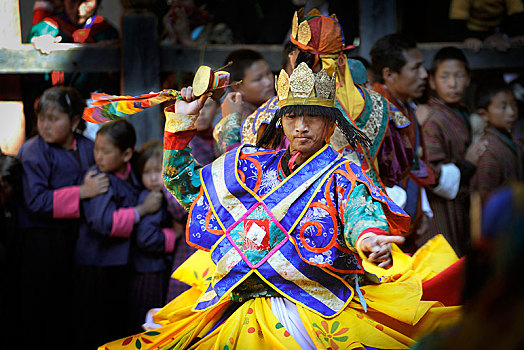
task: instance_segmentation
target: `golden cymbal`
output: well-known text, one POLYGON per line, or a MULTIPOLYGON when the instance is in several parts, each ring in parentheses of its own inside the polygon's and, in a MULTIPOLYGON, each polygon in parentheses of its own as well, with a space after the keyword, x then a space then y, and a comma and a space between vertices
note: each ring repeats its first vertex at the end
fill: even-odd
POLYGON ((194 95, 198 97, 203 95, 208 92, 212 92, 211 98, 217 100, 221 98, 229 85, 230 73, 225 71, 213 71, 210 67, 206 66, 200 66, 197 71, 194 77, 192 86, 194 95))

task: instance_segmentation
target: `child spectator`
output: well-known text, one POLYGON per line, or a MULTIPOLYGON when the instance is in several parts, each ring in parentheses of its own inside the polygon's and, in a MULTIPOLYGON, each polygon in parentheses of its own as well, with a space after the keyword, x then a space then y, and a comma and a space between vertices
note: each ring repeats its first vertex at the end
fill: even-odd
POLYGON ((232 85, 231 90, 240 94, 240 96, 237 94, 234 100, 242 105, 242 116, 244 117, 250 114, 259 106, 270 98, 275 95, 274 84, 274 77, 267 62, 260 53, 247 49, 240 49, 230 53, 225 60, 224 64, 233 63, 224 69, 230 73, 230 82, 234 83, 237 82, 241 84, 237 85, 232 85))
POLYGON ((240 145, 240 134, 243 123, 248 116, 255 111, 255 109, 275 95, 274 86, 274 76, 268 64, 260 53, 247 49, 240 49, 230 53, 225 60, 225 64, 232 62, 232 64, 224 69, 230 73, 230 83, 241 83, 231 87, 232 92, 226 95, 222 104, 222 119, 215 127, 214 136, 217 141, 219 151, 223 153, 240 145), (233 143, 231 139, 239 140, 233 143), (234 127, 227 127, 230 125, 234 125, 234 127))
POLYGON ((459 255, 464 255, 469 249, 469 181, 474 173, 476 164, 480 155, 485 149, 485 142, 477 143, 471 147, 471 130, 467 108, 461 101, 469 85, 470 79, 470 73, 468 63, 466 58, 460 49, 453 47, 444 47, 437 52, 433 60, 429 80, 431 89, 436 93, 436 97, 431 98, 428 104, 429 108, 427 118, 422 126, 423 136, 426 147, 428 164, 436 174, 436 183, 428 192, 428 199, 434 214, 431 224, 431 234, 442 233, 459 255))
POLYGON ((96 165, 91 169, 99 173, 105 173, 109 180, 109 186, 105 194, 83 201, 82 206, 83 213, 75 253, 75 262, 77 266, 76 296, 78 305, 77 343, 75 349, 92 349, 108 340, 126 333, 127 317, 131 282, 130 259, 130 238, 136 222, 146 215, 158 211, 161 204, 161 197, 156 193, 152 193, 146 197, 143 203, 137 204, 140 190, 140 183, 132 170, 131 162, 137 137, 133 127, 127 120, 120 119, 104 124, 98 131, 95 141, 94 154, 96 165))
MULTIPOLYGON (((63 318, 59 310, 71 306, 73 282, 73 260, 74 246, 78 230, 78 220, 81 214, 80 201, 101 194, 107 190, 108 180, 105 175, 96 175, 92 172, 85 173, 94 162, 93 155, 93 142, 75 132, 83 129, 84 124, 81 116, 86 103, 75 89, 68 87, 54 87, 45 91, 39 100, 36 109, 38 134, 23 144, 18 155, 23 167, 22 181, 24 202, 18 213, 21 233, 23 237, 23 253, 21 271, 21 299, 23 303, 21 313, 27 317, 39 317, 40 326, 33 329, 26 329, 31 333, 21 338, 24 342, 33 339, 50 340, 57 324, 62 324, 63 318)), ((73 333, 66 328, 71 324, 63 324, 67 331, 67 336, 73 333)))
POLYGON ((472 190, 479 191, 483 204, 487 198, 488 194, 494 190, 513 181, 524 181, 523 169, 524 165, 523 146, 519 141, 513 138, 512 131, 518 117, 518 111, 516 99, 511 89, 502 79, 488 79, 479 86, 476 97, 477 113, 488 123, 484 134, 479 140, 487 142, 487 149, 480 157, 477 164, 477 170, 471 182, 472 190))
MULTIPOLYGON (((131 317, 133 330, 139 332, 143 329, 139 327, 144 323, 146 314, 149 309, 164 305, 167 288, 167 284, 172 263, 172 254, 175 246, 176 234, 173 227, 173 219, 167 209, 167 201, 163 198, 161 207, 155 212, 143 217, 137 226, 135 235, 132 245, 132 262, 134 270, 132 293, 132 313, 131 317)), ((144 187, 139 196, 139 202, 143 202, 151 194, 162 199, 163 195, 162 191, 163 187, 162 170, 163 145, 161 141, 154 140, 144 144, 138 152, 137 169, 144 187)))

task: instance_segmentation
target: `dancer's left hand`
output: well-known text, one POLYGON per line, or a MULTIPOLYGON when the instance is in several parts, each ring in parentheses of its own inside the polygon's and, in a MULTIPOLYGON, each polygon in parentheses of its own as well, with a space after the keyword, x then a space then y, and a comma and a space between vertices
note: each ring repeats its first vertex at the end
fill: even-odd
POLYGON ((360 243, 360 247, 362 251, 366 256, 369 261, 382 268, 387 268, 392 265, 391 246, 392 243, 401 244, 405 241, 404 237, 398 236, 376 235, 370 235, 362 240, 360 243))

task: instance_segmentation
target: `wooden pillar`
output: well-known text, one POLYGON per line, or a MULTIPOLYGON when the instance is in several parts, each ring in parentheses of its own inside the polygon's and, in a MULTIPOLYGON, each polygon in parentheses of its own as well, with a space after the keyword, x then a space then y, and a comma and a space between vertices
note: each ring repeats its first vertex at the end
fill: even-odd
POLYGON ((360 0, 360 41, 359 54, 369 60, 369 52, 376 40, 383 36, 397 31, 396 6, 396 0, 360 0))
MULTIPOLYGON (((160 76, 159 45, 157 35, 157 20, 154 14, 146 12, 124 14, 121 21, 122 39, 122 67, 121 72, 122 94, 134 96, 160 90, 160 76)), ((163 114, 160 106, 155 106, 129 117, 128 120, 134 125, 137 135, 137 148, 147 141, 155 139, 161 140, 163 136, 163 114)))
MULTIPOLYGON (((0 148, 3 153, 10 155, 16 155, 24 140, 25 134, 25 121, 22 101, 21 103, 20 77, 14 74, 0 74, 0 148)), ((21 34, 19 4, 19 0, 2 0, 0 3, 0 48, 5 49, 19 49, 21 46, 21 34)), ((0 58, 0 65, 3 65, 3 60, 0 58)))
POLYGON ((0 47, 5 48, 17 48, 21 46, 21 30, 20 23, 19 0, 2 0, 0 3, 0 16, 1 22, 0 29, 0 47))

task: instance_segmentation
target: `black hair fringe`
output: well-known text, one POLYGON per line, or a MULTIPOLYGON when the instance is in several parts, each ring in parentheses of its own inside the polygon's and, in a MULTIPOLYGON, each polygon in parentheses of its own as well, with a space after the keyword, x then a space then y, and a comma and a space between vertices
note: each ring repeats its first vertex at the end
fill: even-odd
POLYGON ((304 62, 311 68, 312 68, 315 61, 315 55, 309 52, 299 49, 295 64, 295 67, 298 67, 299 64, 304 62))
POLYGON ((332 107, 328 107, 313 105, 292 105, 282 107, 277 111, 255 146, 274 149, 280 145, 283 133, 283 127, 277 127, 278 121, 285 115, 295 116, 299 115, 322 116, 334 121, 344 135, 349 144, 355 149, 359 143, 364 148, 369 148, 371 145, 371 140, 346 119, 339 109, 332 107))

